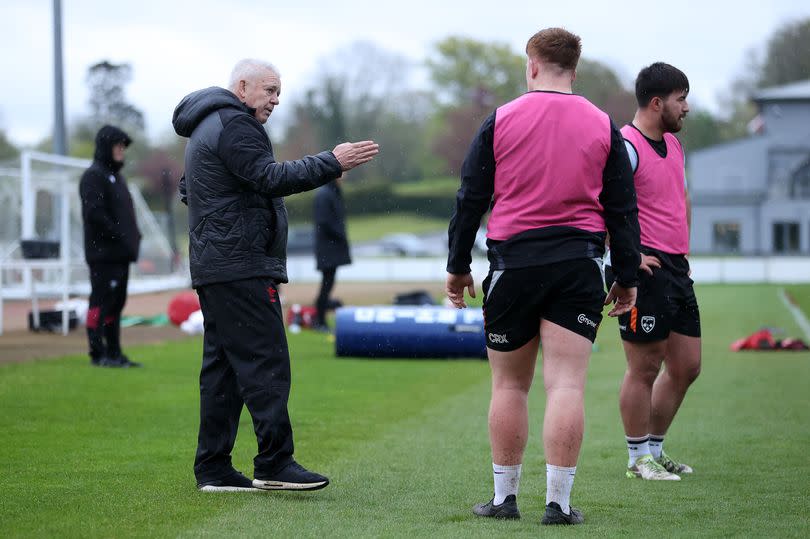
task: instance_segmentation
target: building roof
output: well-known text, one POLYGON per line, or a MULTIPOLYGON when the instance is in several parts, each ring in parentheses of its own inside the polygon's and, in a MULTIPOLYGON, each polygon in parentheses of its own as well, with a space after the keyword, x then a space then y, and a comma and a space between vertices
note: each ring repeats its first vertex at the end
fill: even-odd
POLYGON ((761 89, 756 92, 752 95, 752 100, 756 102, 791 101, 810 101, 810 79, 799 81, 784 85, 761 89))

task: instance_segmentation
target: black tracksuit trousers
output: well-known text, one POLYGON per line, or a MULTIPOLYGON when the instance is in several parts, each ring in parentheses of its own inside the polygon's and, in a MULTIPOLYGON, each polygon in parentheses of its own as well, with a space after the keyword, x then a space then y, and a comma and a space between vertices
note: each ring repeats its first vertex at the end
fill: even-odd
POLYGON ((317 311, 316 318, 316 323, 319 325, 326 325, 326 318, 329 305, 330 296, 335 283, 336 267, 322 268, 322 280, 318 296, 316 300, 316 307, 317 311))
POLYGON ((89 263, 91 289, 86 324, 89 345, 89 355, 94 359, 98 359, 104 356, 115 358, 121 355, 120 334, 120 323, 121 313, 126 302, 129 271, 129 262, 123 262, 89 263))
POLYGON ((204 319, 204 345, 200 384, 200 425, 194 469, 198 483, 220 479, 232 472, 231 452, 235 442, 242 406, 246 405, 252 418, 258 444, 258 453, 254 459, 254 477, 268 478, 293 460, 293 435, 287 408, 291 382, 289 355, 280 301, 275 283, 268 278, 252 278, 244 280, 206 285, 197 288, 204 319))

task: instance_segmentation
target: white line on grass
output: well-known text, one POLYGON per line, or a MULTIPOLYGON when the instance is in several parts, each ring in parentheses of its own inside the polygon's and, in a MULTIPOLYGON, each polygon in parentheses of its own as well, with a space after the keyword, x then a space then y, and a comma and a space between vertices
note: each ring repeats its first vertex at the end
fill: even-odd
POLYGON ((800 308, 792 302, 792 301, 788 296, 784 288, 779 288, 777 294, 787 308, 791 313, 797 323, 804 333, 806 338, 810 341, 810 323, 800 308))

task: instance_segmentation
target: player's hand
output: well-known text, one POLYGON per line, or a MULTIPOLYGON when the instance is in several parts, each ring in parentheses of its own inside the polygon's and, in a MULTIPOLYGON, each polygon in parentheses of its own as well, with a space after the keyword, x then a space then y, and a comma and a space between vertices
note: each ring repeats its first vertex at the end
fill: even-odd
POLYGON ((624 288, 617 283, 613 283, 604 303, 606 305, 612 303, 616 303, 610 311, 607 316, 616 317, 629 311, 635 306, 637 295, 637 287, 624 288))
POLYGON ((653 274, 653 267, 661 268, 661 262, 657 257, 653 256, 649 256, 642 253, 641 256, 641 262, 639 268, 644 271, 651 275, 653 274))
POLYGON ((332 152, 334 154, 341 166, 343 171, 349 170, 372 160, 379 152, 379 145, 372 141, 362 141, 358 142, 348 142, 337 145, 332 152))
POLYGON ((448 298, 457 309, 468 307, 464 300, 464 290, 466 288, 471 298, 476 298, 473 276, 469 273, 465 274, 456 274, 448 273, 446 281, 446 293, 448 298))

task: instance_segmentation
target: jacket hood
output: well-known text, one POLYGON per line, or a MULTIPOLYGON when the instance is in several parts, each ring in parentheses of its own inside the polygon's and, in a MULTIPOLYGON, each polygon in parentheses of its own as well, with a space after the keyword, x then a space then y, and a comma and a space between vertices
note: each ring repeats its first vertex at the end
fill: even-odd
POLYGON ((174 110, 172 123, 177 134, 184 137, 189 137, 197 126, 211 113, 222 108, 234 107, 247 112, 248 108, 231 92, 221 87, 210 87, 192 93, 184 97, 174 110))
POLYGON ((126 132, 114 126, 109 125, 105 125, 98 131, 95 141, 95 148, 94 159, 108 167, 116 172, 123 166, 123 162, 113 162, 112 147, 119 143, 123 143, 128 147, 133 141, 126 132))

